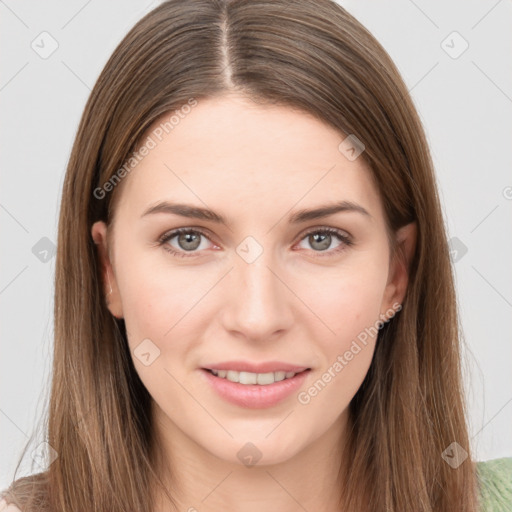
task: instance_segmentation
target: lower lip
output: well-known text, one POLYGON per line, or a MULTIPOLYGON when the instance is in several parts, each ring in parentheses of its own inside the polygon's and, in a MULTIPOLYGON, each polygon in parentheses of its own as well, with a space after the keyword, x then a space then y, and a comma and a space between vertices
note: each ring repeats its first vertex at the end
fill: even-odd
POLYGON ((297 374, 292 378, 266 385, 248 385, 232 382, 224 378, 217 377, 209 371, 205 369, 201 369, 201 371, 216 392, 227 401, 241 407, 253 409, 260 409, 274 406, 298 390, 303 383, 310 370, 307 370, 297 374))

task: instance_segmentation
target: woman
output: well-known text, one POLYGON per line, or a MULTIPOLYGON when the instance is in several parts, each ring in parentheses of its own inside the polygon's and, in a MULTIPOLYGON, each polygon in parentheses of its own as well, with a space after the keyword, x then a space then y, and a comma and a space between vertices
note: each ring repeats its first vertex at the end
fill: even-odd
POLYGON ((379 43, 340 6, 330 1, 176 0, 163 3, 136 24, 111 57, 93 89, 81 121, 67 171, 61 205, 56 273, 54 366, 47 439, 53 455, 47 471, 15 481, 4 498, 24 510, 75 511, 254 510, 317 510, 476 512, 497 503, 512 504, 510 458, 476 466, 471 457, 461 383, 455 297, 449 255, 431 159, 420 121, 397 69, 379 43), (499 479, 510 490, 491 494, 499 479))

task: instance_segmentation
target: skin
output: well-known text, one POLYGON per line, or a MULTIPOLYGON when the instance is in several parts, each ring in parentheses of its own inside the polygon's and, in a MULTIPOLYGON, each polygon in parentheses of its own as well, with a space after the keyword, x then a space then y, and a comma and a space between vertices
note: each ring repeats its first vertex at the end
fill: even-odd
MULTIPOLYGON (((370 336, 365 347, 307 404, 299 403, 296 392, 276 406, 265 409, 246 409, 226 402, 211 389, 199 369, 208 363, 239 359, 257 362, 279 360, 312 368, 300 391, 308 390, 350 347, 355 338, 403 301, 408 279, 407 264, 415 250, 415 224, 407 225, 395 234, 406 258, 391 260, 383 207, 370 172, 362 157, 351 161, 337 148, 345 136, 308 114, 280 106, 265 107, 233 94, 201 101, 125 178, 112 226, 97 221, 91 229, 102 262, 109 310, 114 316, 125 319, 134 366, 153 399, 154 432, 174 474, 179 510, 226 510, 295 512, 299 503, 307 510, 334 511, 339 497, 337 474, 350 400, 358 390, 371 364, 376 338, 370 336), (207 207, 227 217, 229 228, 207 220, 190 219, 164 212, 140 217, 148 207, 165 200, 207 207), (172 256, 158 241, 164 233, 183 226, 207 232, 190 257, 172 256), (286 219, 295 212, 346 199, 364 207, 370 215, 348 211, 294 225, 286 219), (307 234, 311 228, 332 227, 350 235, 353 245, 346 245, 333 235, 325 250, 307 234), (255 239, 264 252, 250 264, 235 251, 248 235, 255 239), (148 337, 161 354, 147 367, 132 351, 148 337), (246 467, 236 455, 250 441, 262 455, 255 466, 246 467)), ((165 244, 187 255, 187 240, 176 236, 165 244)))

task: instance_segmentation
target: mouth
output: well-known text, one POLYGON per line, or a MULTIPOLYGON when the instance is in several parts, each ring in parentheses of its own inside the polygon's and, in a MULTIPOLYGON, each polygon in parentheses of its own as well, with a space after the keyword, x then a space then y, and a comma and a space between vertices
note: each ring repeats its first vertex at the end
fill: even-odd
POLYGON ((311 371, 311 368, 297 369, 301 371, 286 371, 281 370, 263 373, 209 368, 200 368, 206 382, 218 397, 236 406, 247 409, 262 409, 274 407, 290 398, 299 391, 311 371))
POLYGON ((227 380, 234 383, 238 383, 244 385, 254 385, 265 386, 286 380, 293 379, 296 375, 312 370, 308 368, 298 371, 284 371, 282 370, 273 372, 259 373, 244 371, 210 369, 206 368, 204 369, 216 377, 227 380))

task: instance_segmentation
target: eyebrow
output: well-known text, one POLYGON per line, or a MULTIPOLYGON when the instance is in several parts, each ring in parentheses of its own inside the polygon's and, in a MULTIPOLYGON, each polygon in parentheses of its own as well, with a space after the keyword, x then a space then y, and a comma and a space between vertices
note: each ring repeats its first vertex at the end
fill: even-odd
MULTIPOLYGON (((172 214, 184 217, 209 221, 228 226, 227 220, 220 214, 209 209, 180 203, 173 203, 166 201, 161 201, 145 210, 141 217, 153 214, 161 213, 172 214)), ((312 220, 323 218, 341 212, 356 212, 368 217, 373 218, 365 208, 358 204, 350 201, 342 201, 337 203, 320 206, 313 209, 306 209, 300 210, 289 217, 288 221, 292 224, 297 224, 312 220)))

